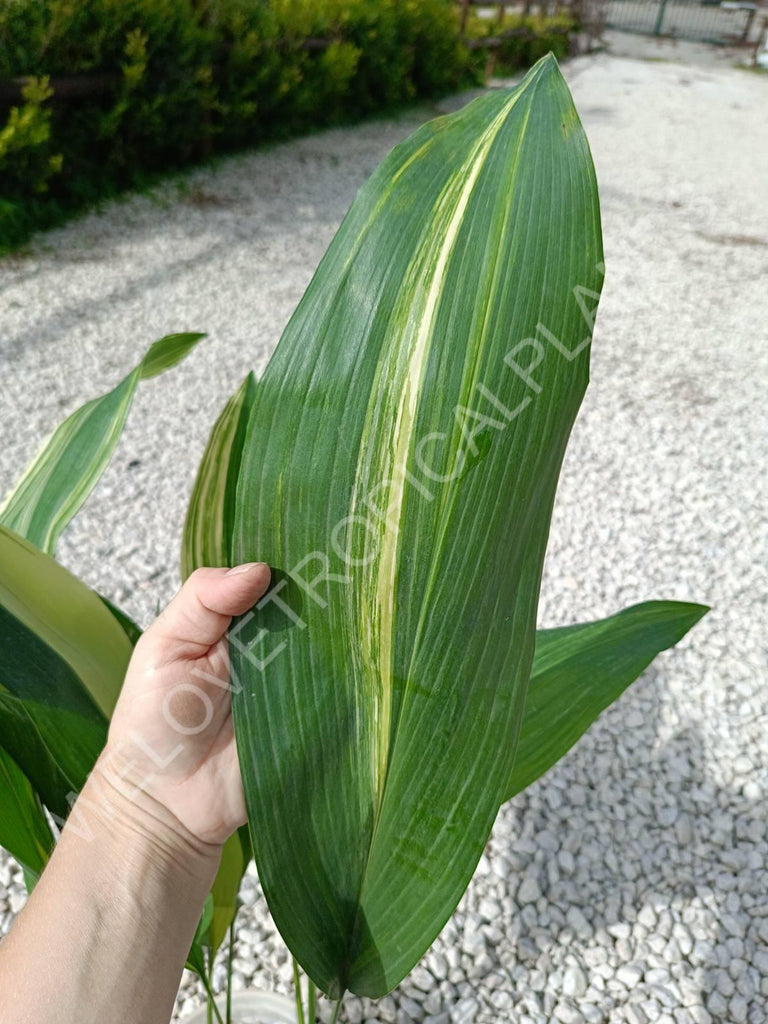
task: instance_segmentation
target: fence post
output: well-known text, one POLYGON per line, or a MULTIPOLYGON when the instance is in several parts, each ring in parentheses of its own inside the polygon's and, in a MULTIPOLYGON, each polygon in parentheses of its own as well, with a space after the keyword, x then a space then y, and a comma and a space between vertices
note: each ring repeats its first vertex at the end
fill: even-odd
POLYGON ((466 31, 466 25, 469 12, 470 0, 461 0, 461 6, 460 31, 463 36, 466 31))
POLYGON ((667 0, 660 0, 660 5, 654 29, 654 34, 658 36, 662 35, 662 29, 667 0))
POLYGON ((753 6, 751 10, 749 10, 744 30, 742 36, 742 42, 747 44, 750 31, 752 27, 757 12, 756 7, 753 6))

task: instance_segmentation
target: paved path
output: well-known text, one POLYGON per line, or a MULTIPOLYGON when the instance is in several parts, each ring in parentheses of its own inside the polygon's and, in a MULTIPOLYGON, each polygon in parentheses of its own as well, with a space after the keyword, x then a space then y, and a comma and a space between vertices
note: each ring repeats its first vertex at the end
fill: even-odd
MULTIPOLYGON (((548 625, 589 618, 658 596, 708 601, 714 610, 677 652, 665 656, 556 770, 503 811, 476 880, 424 966, 377 1010, 352 1000, 349 1021, 648 1022, 763 1022, 768 998, 768 841, 765 810, 768 761, 765 632, 765 554, 768 216, 765 207, 768 80, 739 69, 638 61, 604 55, 572 62, 566 70, 593 147, 602 193, 608 276, 594 346, 593 381, 568 454, 553 529, 540 615, 548 625)), ((251 366, 260 371, 356 190, 391 146, 433 111, 417 110, 392 119, 324 133, 227 161, 147 197, 128 199, 36 239, 22 255, 0 261, 0 486, 10 485, 53 424, 80 402, 117 381, 151 340, 170 330, 203 329, 212 337, 174 375, 143 386, 114 465, 61 546, 63 561, 145 623, 172 592, 185 502, 210 425, 223 402, 251 366)), ((288 975, 254 879, 248 878, 236 968, 240 980, 285 988, 288 975)), ((21 899, 9 863, 0 863, 0 926, 6 928, 21 899)))

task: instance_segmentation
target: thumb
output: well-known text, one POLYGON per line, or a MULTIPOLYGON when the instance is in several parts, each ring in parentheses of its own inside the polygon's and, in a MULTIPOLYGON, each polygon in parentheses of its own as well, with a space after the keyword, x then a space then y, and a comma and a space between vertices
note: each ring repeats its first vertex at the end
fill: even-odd
POLYGON ((162 651, 160 662, 165 663, 177 660, 202 656, 223 637, 234 615, 242 614, 254 605, 267 589, 270 579, 270 571, 266 563, 249 563, 232 568, 200 568, 193 572, 173 599, 142 638, 145 650, 150 646, 157 653, 159 647, 162 651))

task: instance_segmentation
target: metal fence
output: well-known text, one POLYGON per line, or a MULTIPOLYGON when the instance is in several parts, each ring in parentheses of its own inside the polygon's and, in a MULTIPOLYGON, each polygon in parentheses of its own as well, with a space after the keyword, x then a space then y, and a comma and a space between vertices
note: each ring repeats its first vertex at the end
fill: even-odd
MULTIPOLYGON (((464 33, 470 10, 474 9, 482 17, 495 20, 499 25, 505 12, 521 14, 555 14, 566 10, 570 11, 582 32, 594 38, 599 38, 603 27, 645 34, 723 44, 742 44, 757 41, 757 4, 751 0, 455 0, 461 9, 461 29, 464 33)), ((475 40, 472 45, 488 45, 488 40, 475 40)))
POLYGON ((756 7, 753 3, 722 0, 608 0, 605 11, 605 21, 606 27, 647 34, 716 43, 745 43, 749 38, 756 14, 756 7))

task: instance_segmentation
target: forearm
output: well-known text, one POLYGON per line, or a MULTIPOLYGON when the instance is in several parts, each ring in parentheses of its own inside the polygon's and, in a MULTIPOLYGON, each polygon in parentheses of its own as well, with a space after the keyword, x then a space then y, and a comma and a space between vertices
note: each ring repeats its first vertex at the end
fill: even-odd
POLYGON ((6 1024, 168 1024, 178 983, 203 904, 218 867, 219 850, 193 838, 152 801, 117 788, 95 772, 74 807, 54 855, 8 937, 0 944, 0 1019, 6 1024))

